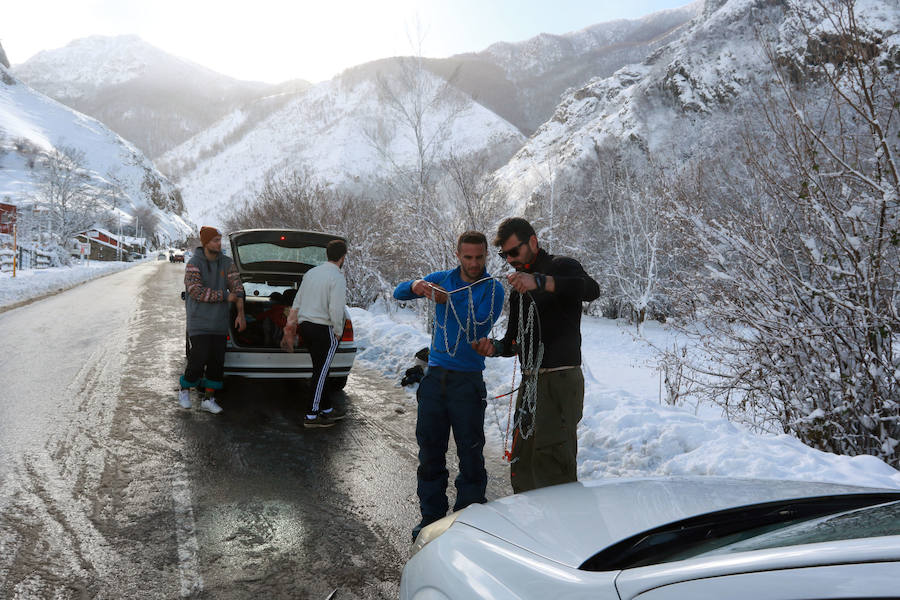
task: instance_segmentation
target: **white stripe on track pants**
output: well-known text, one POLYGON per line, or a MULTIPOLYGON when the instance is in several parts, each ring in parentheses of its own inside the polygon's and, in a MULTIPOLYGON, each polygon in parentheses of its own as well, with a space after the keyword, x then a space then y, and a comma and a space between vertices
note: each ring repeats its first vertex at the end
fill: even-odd
POLYGON ((332 403, 330 397, 325 392, 325 384, 329 370, 339 343, 330 326, 303 321, 298 325, 304 344, 309 350, 312 361, 313 369, 311 382, 315 389, 312 406, 309 414, 315 414, 323 410, 332 409, 332 403))

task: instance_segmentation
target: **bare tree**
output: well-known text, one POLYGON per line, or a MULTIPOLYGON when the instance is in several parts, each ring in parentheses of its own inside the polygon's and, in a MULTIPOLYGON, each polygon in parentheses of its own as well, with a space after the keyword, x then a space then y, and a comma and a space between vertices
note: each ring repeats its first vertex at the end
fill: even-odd
POLYGON ((133 226, 139 228, 135 233, 136 236, 142 237, 148 240, 155 240, 159 223, 159 219, 157 213, 149 206, 137 206, 133 212, 134 218, 133 226))
POLYGON ((98 219, 100 212, 97 189, 91 185, 91 175, 85 166, 85 154, 76 148, 64 146, 58 146, 42 157, 37 175, 37 184, 35 188, 35 201, 47 210, 52 235, 57 242, 64 245, 76 233, 92 226, 98 219))
POLYGON ((636 189, 625 189, 616 204, 608 198, 608 232, 613 242, 614 252, 608 273, 615 282, 621 297, 631 308, 638 335, 643 335, 643 327, 648 308, 655 299, 659 289, 660 264, 665 258, 662 247, 662 202, 646 189, 641 193, 636 189))
POLYGON ((395 205, 399 219, 408 222, 412 233, 407 241, 407 247, 418 264, 412 266, 414 272, 449 266, 452 262, 457 224, 455 207, 448 207, 438 188, 441 180, 447 176, 442 159, 451 153, 448 143, 454 122, 470 103, 453 84, 455 73, 446 79, 436 76, 426 69, 421 53, 422 35, 413 43, 415 55, 393 59, 375 80, 381 106, 385 107, 385 122, 373 124, 364 132, 370 144, 391 167, 391 173, 381 181, 386 200, 395 205), (409 154, 404 149, 412 150, 412 161, 409 154))
POLYGON ((268 227, 284 227, 329 232, 344 236, 348 241, 348 257, 346 271, 348 282, 348 303, 367 307, 379 296, 389 293, 401 270, 400 265, 407 255, 407 250, 397 229, 396 215, 379 199, 370 195, 356 196, 334 190, 320 184, 307 173, 301 171, 268 178, 256 198, 239 208, 227 218, 226 224, 229 229, 268 227))

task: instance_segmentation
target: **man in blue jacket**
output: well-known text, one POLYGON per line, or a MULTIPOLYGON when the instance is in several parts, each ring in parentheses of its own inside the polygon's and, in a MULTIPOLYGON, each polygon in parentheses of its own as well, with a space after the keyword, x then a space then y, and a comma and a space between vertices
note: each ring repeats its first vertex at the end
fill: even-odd
POLYGON ((394 298, 405 300, 427 297, 437 303, 427 371, 417 390, 418 406, 416 436, 419 448, 419 464, 417 472, 417 490, 422 518, 412 532, 413 541, 422 528, 446 515, 449 505, 446 491, 449 475, 446 465, 449 435, 452 428, 459 458, 459 474, 455 482, 457 491, 454 512, 474 503, 486 502, 487 475, 483 458, 486 388, 483 380, 484 360, 471 346, 474 341, 487 336, 502 311, 504 296, 503 287, 486 272, 487 240, 483 233, 468 230, 459 237, 457 247, 458 268, 435 272, 424 277, 399 284, 394 291, 394 298))

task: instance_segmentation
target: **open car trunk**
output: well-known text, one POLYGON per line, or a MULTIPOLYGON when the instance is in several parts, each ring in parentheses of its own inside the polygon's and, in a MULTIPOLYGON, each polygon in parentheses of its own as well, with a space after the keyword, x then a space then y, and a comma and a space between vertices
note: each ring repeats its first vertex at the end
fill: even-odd
POLYGON ((246 298, 244 303, 247 326, 243 332, 239 332, 233 325, 237 314, 235 304, 231 307, 230 331, 233 346, 245 349, 264 348, 268 350, 279 349, 290 306, 277 301, 272 301, 266 297, 251 297, 246 298))
MULTIPOLYGON (((279 348, 287 315, 290 310, 293 297, 283 301, 273 290, 298 289, 303 276, 308 270, 327 261, 325 248, 330 241, 344 238, 333 234, 296 230, 251 229, 232 233, 229 237, 233 258, 246 288, 253 287, 259 295, 248 293, 244 303, 247 326, 244 332, 239 332, 233 327, 237 309, 233 305, 230 323, 232 344, 240 349, 265 349, 269 351, 279 348)), ((302 343, 294 347, 302 348, 302 343)))

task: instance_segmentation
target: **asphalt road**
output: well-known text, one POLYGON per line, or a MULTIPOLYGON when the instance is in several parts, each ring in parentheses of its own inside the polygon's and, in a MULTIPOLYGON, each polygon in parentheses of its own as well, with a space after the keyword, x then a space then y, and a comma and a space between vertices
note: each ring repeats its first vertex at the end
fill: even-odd
MULTIPOLYGON (((347 406, 349 417, 331 429, 303 430, 301 416, 309 391, 301 383, 229 380, 219 400, 225 411, 220 415, 179 408, 176 398, 177 379, 184 366, 184 309, 181 299, 183 264, 146 263, 0 315, 0 598, 300 598, 305 599, 396 598, 400 574, 409 549, 409 531, 418 519, 415 479, 414 403, 391 381, 356 366, 339 401, 347 406)), ((502 465, 489 460, 489 499, 510 493, 502 465)))

